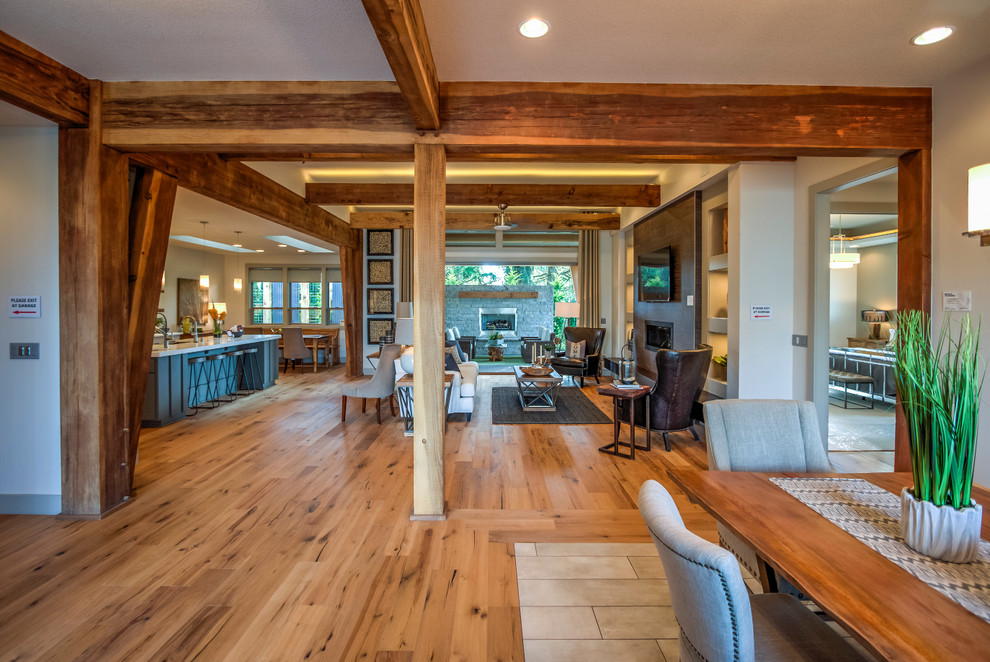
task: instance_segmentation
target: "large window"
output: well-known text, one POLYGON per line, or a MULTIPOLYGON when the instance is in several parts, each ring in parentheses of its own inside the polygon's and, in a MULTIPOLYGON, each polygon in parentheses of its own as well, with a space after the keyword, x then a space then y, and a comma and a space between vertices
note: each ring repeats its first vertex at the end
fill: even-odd
POLYGON ((252 324, 340 324, 343 320, 342 292, 339 267, 277 267, 252 267, 248 270, 249 286, 249 318, 252 324), (287 290, 288 297, 283 296, 287 290))

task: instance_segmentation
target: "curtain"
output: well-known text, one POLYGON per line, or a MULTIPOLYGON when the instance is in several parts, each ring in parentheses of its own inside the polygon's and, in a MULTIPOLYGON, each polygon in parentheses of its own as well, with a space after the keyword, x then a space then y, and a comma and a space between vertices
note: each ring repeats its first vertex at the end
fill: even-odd
POLYGON ((413 229, 406 228, 401 230, 400 255, 400 292, 399 301, 404 302, 413 302, 414 286, 413 229))
POLYGON ((576 296, 580 307, 580 315, 577 326, 596 328, 600 327, 601 311, 600 262, 600 242, 598 230, 580 230, 579 235, 578 258, 578 277, 575 283, 576 296))

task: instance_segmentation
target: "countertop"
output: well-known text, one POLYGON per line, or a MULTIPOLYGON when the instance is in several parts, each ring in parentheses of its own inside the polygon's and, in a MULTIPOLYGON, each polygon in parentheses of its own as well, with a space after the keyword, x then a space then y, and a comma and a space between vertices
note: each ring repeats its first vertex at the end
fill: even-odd
POLYGON ((171 341, 169 350, 161 350, 161 344, 154 344, 151 358, 156 358, 202 351, 217 347, 222 347, 251 344, 267 340, 278 340, 282 337, 277 334, 245 335, 239 338, 232 338, 225 335, 218 339, 211 336, 201 339, 197 342, 191 339, 171 341))

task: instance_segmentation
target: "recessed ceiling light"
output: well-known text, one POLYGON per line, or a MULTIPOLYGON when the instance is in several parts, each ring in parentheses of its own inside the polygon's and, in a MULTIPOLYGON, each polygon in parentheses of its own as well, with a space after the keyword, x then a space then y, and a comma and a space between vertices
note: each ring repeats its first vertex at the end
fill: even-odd
POLYGON ((280 247, 291 246, 298 249, 302 249, 314 253, 328 253, 333 251, 321 247, 286 235, 275 235, 273 236, 266 236, 267 239, 277 242, 280 247))
POLYGON ((257 253, 261 253, 265 252, 264 249, 255 249, 256 254, 257 253))
POLYGON ((519 32, 525 37, 530 38, 538 38, 546 35, 550 28, 549 23, 538 18, 532 18, 520 24, 518 28, 519 32))
POLYGON ((912 44, 921 46, 933 44, 941 41, 953 34, 954 28, 950 26, 939 26, 927 30, 919 34, 912 38, 912 44))
POLYGON ((201 237, 197 237, 186 235, 170 235, 170 239, 201 246, 232 252, 251 252, 250 250, 244 249, 238 245, 231 245, 211 240, 206 240, 201 237))
POLYGON ((233 246, 237 248, 241 248, 242 246, 242 244, 238 243, 234 243, 236 244, 232 244, 233 246))
POLYGON ((282 243, 276 245, 280 248, 286 248, 287 246, 286 244, 282 243))
POLYGON ((297 249, 297 252, 300 253, 304 253, 307 252, 303 249, 297 249))

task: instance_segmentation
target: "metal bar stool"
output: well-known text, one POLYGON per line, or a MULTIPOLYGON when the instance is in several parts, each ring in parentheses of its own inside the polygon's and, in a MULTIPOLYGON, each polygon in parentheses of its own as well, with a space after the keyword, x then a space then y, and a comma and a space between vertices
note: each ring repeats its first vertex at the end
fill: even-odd
POLYGON ((209 382, 212 388, 208 390, 208 399, 215 403, 217 407, 222 402, 230 402, 233 400, 222 399, 229 396, 220 394, 220 387, 221 379, 226 379, 226 372, 224 358, 224 354, 214 354, 206 357, 208 371, 210 375, 209 382))
POLYGON ((258 347, 248 348, 243 350, 243 363, 245 370, 245 384, 248 391, 253 392, 261 389, 262 382, 263 382, 258 355, 258 347))
POLYGON ((210 372, 206 363, 207 357, 199 356, 188 359, 187 363, 189 371, 187 394, 187 408, 192 413, 187 412, 187 416, 193 416, 197 414, 199 409, 211 409, 219 405, 209 401, 209 384, 210 372), (201 404, 205 401, 200 398, 200 391, 202 387, 206 389, 207 400, 208 404, 201 404))
POLYGON ((244 350, 238 350, 228 354, 233 364, 233 388, 232 393, 234 397, 249 395, 251 391, 240 390, 242 382, 246 382, 244 358, 244 350))

